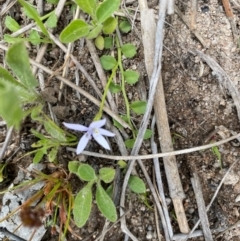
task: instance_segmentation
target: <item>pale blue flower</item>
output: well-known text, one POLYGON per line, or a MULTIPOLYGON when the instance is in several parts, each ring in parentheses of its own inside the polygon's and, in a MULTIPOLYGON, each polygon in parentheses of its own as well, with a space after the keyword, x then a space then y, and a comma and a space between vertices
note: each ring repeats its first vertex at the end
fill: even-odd
POLYGON ((92 137, 103 147, 108 150, 110 150, 110 147, 108 143, 104 137, 102 136, 107 136, 111 137, 115 136, 115 134, 102 128, 101 127, 105 125, 106 121, 106 119, 102 119, 104 120, 95 121, 90 124, 89 127, 84 126, 79 124, 63 123, 66 127, 73 130, 86 132, 82 137, 79 142, 77 148, 76 153, 79 154, 84 150, 87 145, 87 144, 92 138, 92 137))

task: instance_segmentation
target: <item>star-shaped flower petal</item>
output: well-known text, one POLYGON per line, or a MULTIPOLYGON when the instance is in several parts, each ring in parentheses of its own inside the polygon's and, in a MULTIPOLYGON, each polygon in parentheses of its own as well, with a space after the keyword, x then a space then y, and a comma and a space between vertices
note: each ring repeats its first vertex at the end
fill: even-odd
POLYGON ((104 137, 102 136, 107 136, 111 137, 115 136, 115 134, 109 131, 102 128, 101 127, 105 125, 106 121, 106 119, 102 119, 104 120, 95 121, 90 124, 89 127, 84 126, 79 124, 63 123, 67 128, 78 131, 86 132, 82 137, 79 142, 78 144, 76 153, 79 154, 84 150, 88 143, 92 138, 92 137, 103 147, 108 150, 110 150, 110 147, 108 143, 104 137))

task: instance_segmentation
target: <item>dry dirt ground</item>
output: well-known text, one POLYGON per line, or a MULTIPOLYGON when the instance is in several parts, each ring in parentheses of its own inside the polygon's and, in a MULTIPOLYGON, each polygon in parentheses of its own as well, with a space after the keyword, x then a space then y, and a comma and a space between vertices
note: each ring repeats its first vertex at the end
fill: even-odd
MULTIPOLYGON (((191 52, 197 49, 214 59, 224 70, 237 89, 240 90, 240 39, 234 41, 232 27, 220 0, 199 0, 197 3, 196 30, 192 32, 177 12, 166 18, 163 56, 162 61, 163 65, 162 73, 169 123, 175 150, 179 150, 202 145, 227 138, 235 132, 240 132, 238 115, 231 94, 221 84, 217 75, 201 57, 191 52)), ((232 141, 217 148, 221 154, 221 163, 211 149, 177 156, 179 172, 186 197, 183 203, 189 226, 191 229, 199 218, 198 209, 190 179, 193 173, 197 173, 200 178, 203 196, 207 206, 227 170, 239 157, 239 141, 232 141)), ((239 212, 240 178, 240 163, 237 162, 225 181, 208 213, 210 228, 213 233, 213 240, 240 241, 240 229, 238 223, 240 216, 239 212), (234 227, 219 235, 214 230, 225 230, 234 227)), ((139 241, 152 240, 165 240, 160 220, 158 220, 161 238, 157 234, 155 211, 153 199, 151 193, 148 188, 147 197, 148 207, 139 196, 127 191, 126 220, 129 228, 139 241)), ((90 101, 83 97, 79 100, 75 91, 65 86, 62 101, 54 103, 54 110, 59 122, 75 122, 88 125, 98 110, 90 101)), ((131 42, 137 47, 138 53, 136 57, 123 63, 127 67, 136 68, 141 74, 141 83, 134 87, 127 90, 129 100, 134 100, 147 98, 148 88, 148 79, 144 65, 143 46, 138 34, 141 30, 139 19, 139 12, 135 19, 135 27, 137 31, 133 31, 123 36, 123 42, 131 42)), ((18 170, 18 166, 27 167, 31 162, 31 158, 25 158, 17 161, 20 156, 28 151, 33 140, 28 130, 35 124, 26 120, 20 133, 14 133, 13 137, 6 154, 4 160, 12 155, 16 147, 22 147, 13 158, 8 170, 10 184, 18 170)), ((74 231, 81 236, 83 240, 95 240, 101 234, 105 221, 94 204, 90 218, 86 225, 80 230, 73 226, 74 231)), ((73 54, 95 80, 101 90, 101 85, 87 47, 83 41, 76 41, 74 45, 73 54)), ((64 62, 64 54, 58 47, 49 46, 41 63, 56 71, 64 62)), ((160 160, 164 188, 174 233, 178 234, 179 230, 171 200, 169 196, 167 184, 161 159, 160 160)), ((187 0, 178 1, 174 2, 185 20, 190 24, 191 12, 191 1, 187 0)), ((80 159, 90 164, 96 169, 105 166, 116 166, 116 162, 110 162, 104 159, 80 156, 80 159)), ((126 240, 118 222, 106 235, 105 240, 111 241, 126 240)), ((239 34, 240 28, 240 0, 229 0, 231 5, 236 29, 239 34)), ((59 165, 66 169, 68 161, 76 157, 74 153, 61 149, 59 156, 59 165)), ((67 22, 66 18, 71 18, 68 7, 62 13, 55 36, 61 31, 67 22)), ((14 5, 10 13, 24 26, 23 17, 18 6, 14 5)), ((80 86, 96 97, 95 93, 84 77, 80 72, 80 86)), ((72 177, 70 180, 76 193, 83 184, 76 177, 72 177)), ((53 78, 48 84, 48 91, 58 90, 59 82, 53 78)), ((3 143, 7 132, 6 125, 1 125, 0 130, 0 143, 3 143)), ((58 240, 57 236, 52 236, 49 229, 41 241, 51 241, 58 240)), ((87 150, 98 152, 104 152, 96 143, 91 142, 87 150)), ((153 169, 151 160, 146 160, 145 164, 149 174, 153 179, 153 169)), ((73 80, 75 76, 75 65, 69 67, 68 79, 73 80)), ((29 46, 29 51, 31 58, 35 58, 37 51, 36 46, 29 46)), ((147 140, 142 149, 142 153, 152 153, 147 140)), ((117 103, 120 113, 122 110, 122 98, 117 98, 117 103)), ((128 6, 136 10, 137 1, 128 6)), ((142 116, 135 116, 135 120, 138 125, 142 116)), ((136 169, 139 175, 144 178, 138 165, 136 169)), ((203 236, 187 240, 204 240, 203 236)), ((118 155, 118 147, 113 147, 115 155, 118 155)), ((75 240, 69 233, 67 240, 75 240)), ((159 7, 155 4, 156 18, 159 7)), ((0 52, 1 63, 3 60, 3 52, 0 52)), ((7 184, 3 184, 1 189, 5 188, 7 184)), ((6 14, 2 18, 3 25, 6 14)), ((99 55, 104 53, 99 51, 99 55)), ((54 95, 52 91, 50 97, 54 95)))

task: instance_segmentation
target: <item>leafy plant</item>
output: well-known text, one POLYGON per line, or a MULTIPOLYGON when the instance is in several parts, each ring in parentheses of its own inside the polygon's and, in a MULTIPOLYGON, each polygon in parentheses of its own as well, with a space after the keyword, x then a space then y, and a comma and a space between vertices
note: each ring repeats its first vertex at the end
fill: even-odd
POLYGON ((30 65, 27 51, 23 43, 16 43, 10 47, 6 55, 6 61, 8 65, 17 78, 16 80, 5 68, 0 67, 0 116, 7 122, 8 126, 14 126, 18 129, 22 120, 33 110, 26 109, 23 107, 27 104, 35 105, 41 102, 40 98, 35 88, 39 85, 32 73, 30 67, 30 65))
POLYGON ((63 43, 67 43, 75 41, 81 37, 85 37, 89 39, 93 39, 100 35, 101 31, 105 34, 110 34, 114 32, 117 26, 117 19, 111 15, 119 8, 120 0, 105 0, 100 3, 96 0, 76 0, 76 4, 80 7, 81 10, 90 15, 91 19, 90 23, 87 23, 83 20, 78 19, 74 20, 65 28, 63 30, 60 35, 60 39, 63 43))
POLYGON ((102 181, 107 184, 112 182, 114 178, 115 174, 115 170, 112 168, 101 168, 99 171, 99 175, 96 174, 94 170, 90 165, 86 164, 82 164, 76 161, 70 161, 68 167, 69 171, 77 175, 82 181, 88 182, 78 193, 75 198, 73 210, 74 220, 77 226, 80 227, 84 226, 88 219, 90 215, 92 204, 93 196, 92 191, 94 183, 96 186, 96 192, 95 197, 98 208, 101 212, 109 221, 114 222, 117 220, 117 215, 116 208, 112 200, 104 189, 101 184, 102 181))

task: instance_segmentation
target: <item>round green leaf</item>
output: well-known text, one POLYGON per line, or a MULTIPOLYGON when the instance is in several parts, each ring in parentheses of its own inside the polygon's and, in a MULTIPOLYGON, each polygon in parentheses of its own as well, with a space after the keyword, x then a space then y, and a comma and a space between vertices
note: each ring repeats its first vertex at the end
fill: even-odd
POLYGON ((91 211, 92 201, 92 183, 88 183, 84 188, 80 190, 80 191, 77 195, 74 201, 73 212, 74 220, 76 224, 79 228, 84 226, 88 219, 91 211))
POLYGON ((138 72, 132 70, 128 70, 124 72, 124 76, 127 83, 131 84, 135 84, 138 80, 140 75, 139 74, 138 72))
POLYGON ((115 170, 112 168, 101 168, 99 171, 99 178, 106 183, 108 183, 112 182, 115 176, 115 170))
POLYGON ((116 59, 114 57, 107 55, 102 55, 104 56, 100 57, 100 61, 102 65, 102 67, 106 70, 110 70, 114 68, 114 67, 117 63, 116 59))
POLYGON ((133 148, 135 141, 135 139, 129 139, 124 142, 126 147, 129 148, 133 148))
POLYGON ((117 84, 111 82, 109 88, 112 93, 119 93, 121 90, 121 86, 117 84))
POLYGON ((128 183, 129 188, 134 192, 137 193, 145 193, 146 191, 146 187, 144 182, 143 181, 143 180, 136 176, 130 176, 128 183))
POLYGON ((69 172, 77 174, 78 173, 78 169, 80 165, 79 161, 70 161, 68 164, 68 168, 69 172))
POLYGON ((103 24, 103 29, 102 29, 104 34, 112 34, 115 30, 117 26, 117 19, 113 17, 109 17, 103 24))
POLYGON ((46 22, 47 23, 45 23, 47 27, 51 28, 55 28, 57 25, 57 21, 58 21, 57 16, 54 11, 49 17, 46 22))
POLYGON ((77 173, 80 178, 81 179, 85 181, 91 181, 96 180, 96 175, 94 170, 90 165, 86 164, 80 164, 79 168, 78 169, 78 173, 77 173))
POLYGON ((108 195, 104 189, 102 187, 100 183, 97 183, 96 199, 97 205, 99 209, 103 215, 105 217, 112 222, 115 222, 117 219, 117 215, 116 208, 112 200, 108 195))
POLYGON ((135 56, 136 52, 136 47, 132 44, 124 44, 121 48, 121 50, 124 56, 128 58, 131 58, 135 56))
POLYGON ((109 49, 112 48, 113 44, 113 38, 111 37, 105 37, 104 40, 104 47, 105 49, 109 49))
POLYGON ((96 17, 98 22, 101 23, 102 23, 107 19, 118 9, 120 4, 120 0, 105 0, 104 2, 100 4, 96 11, 96 17))
POLYGON ((132 102, 130 105, 130 108, 137 114, 144 114, 146 110, 147 102, 145 101, 134 101, 136 102, 132 102))
POLYGON ((104 48, 104 38, 102 36, 98 36, 95 40, 95 45, 99 50, 103 50, 104 48))
POLYGON ((60 37, 60 41, 64 43, 69 43, 74 41, 82 37, 86 36, 89 32, 91 28, 92 27, 83 21, 84 20, 76 19, 78 20, 74 20, 61 32, 60 37))
POLYGON ((120 168, 120 169, 124 169, 128 167, 126 166, 128 166, 126 162, 122 160, 120 160, 119 159, 118 164, 120 168))
POLYGON ((121 32, 126 33, 130 32, 131 30, 131 24, 127 21, 123 21, 119 24, 119 28, 121 32))

